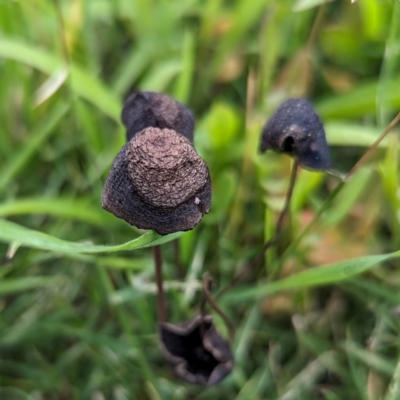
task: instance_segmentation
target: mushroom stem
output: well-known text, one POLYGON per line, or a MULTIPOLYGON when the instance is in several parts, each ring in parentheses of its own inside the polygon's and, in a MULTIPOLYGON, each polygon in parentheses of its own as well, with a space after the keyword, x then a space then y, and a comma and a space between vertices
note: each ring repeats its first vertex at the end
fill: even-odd
POLYGON ((277 243, 280 237, 282 231, 284 219, 288 212, 290 207, 290 204, 297 176, 298 167, 298 163, 296 159, 295 159, 292 166, 289 185, 288 189, 286 194, 284 207, 279 215, 276 225, 275 232, 274 236, 266 242, 264 244, 260 252, 250 264, 246 270, 251 269, 254 265, 264 254, 268 249, 277 243))
POLYGON ((265 253, 268 249, 277 243, 280 237, 282 230, 283 226, 284 218, 288 213, 293 192, 297 176, 298 167, 298 163, 296 159, 295 159, 292 166, 289 185, 286 195, 284 207, 279 215, 276 225, 275 232, 274 236, 266 242, 264 244, 260 252, 259 253, 246 269, 251 269, 256 263, 265 253))
MULTIPOLYGON (((286 196, 284 207, 281 212, 278 218, 278 220, 276 226, 275 237, 275 241, 278 239, 282 229, 283 225, 283 221, 286 214, 288 213, 293 192, 296 179, 297 178, 298 164, 297 160, 295 159, 293 163, 291 173, 289 185, 288 190, 286 196)), ((265 252, 268 248, 265 243, 263 247, 263 251, 265 252)))
POLYGON ((257 265, 268 249, 276 244, 279 240, 283 225, 284 217, 288 213, 293 192, 296 179, 297 178, 298 164, 297 160, 295 159, 292 166, 290 179, 289 186, 287 192, 284 206, 278 218, 276 225, 275 232, 274 236, 264 243, 263 247, 257 255, 252 259, 244 269, 243 272, 236 276, 230 283, 230 284, 217 294, 216 298, 220 298, 224 294, 231 288, 237 284, 257 265))
POLYGON ((213 310, 220 315, 226 325, 228 329, 230 342, 232 343, 234 339, 235 330, 233 324, 227 316, 221 309, 213 298, 211 294, 210 288, 213 281, 212 276, 207 272, 203 274, 202 283, 203 295, 204 297, 200 305, 201 310, 201 314, 204 319, 205 314, 206 314, 205 310, 205 306, 206 300, 210 304, 213 310))
POLYGON ((157 287, 157 298, 158 318, 158 322, 164 322, 167 320, 167 316, 165 304, 165 299, 163 287, 162 264, 162 258, 161 247, 158 245, 153 247, 153 252, 155 268, 155 275, 157 287))

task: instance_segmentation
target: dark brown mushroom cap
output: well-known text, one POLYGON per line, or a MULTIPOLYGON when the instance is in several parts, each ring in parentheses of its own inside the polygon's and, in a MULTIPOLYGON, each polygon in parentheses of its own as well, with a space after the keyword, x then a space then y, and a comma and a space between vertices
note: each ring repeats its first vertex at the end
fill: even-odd
POLYGON ((263 128, 260 149, 262 153, 269 149, 289 154, 295 157, 300 165, 305 168, 316 170, 324 170, 330 167, 330 156, 329 147, 326 140, 323 124, 310 103, 305 99, 289 99, 281 104, 263 128))
POLYGON ((209 212, 211 201, 211 184, 208 169, 205 163, 197 153, 189 140, 174 131, 168 129, 148 128, 138 134, 123 147, 115 159, 104 187, 102 198, 102 204, 103 208, 132 225, 142 229, 153 229, 162 235, 180 231, 191 230, 199 223, 205 213, 209 212))
POLYGON ((219 335, 215 327, 211 316, 198 316, 192 320, 179 325, 167 323, 161 323, 159 327, 160 343, 162 351, 166 359, 172 364, 177 375, 182 379, 188 382, 201 385, 210 386, 217 384, 225 378, 232 370, 234 363, 234 359, 228 342, 219 335))
POLYGON ((121 116, 124 124, 127 128, 127 141, 133 138, 136 134, 149 127, 154 127, 162 129, 171 129, 184 136, 193 143, 193 133, 195 124, 194 117, 190 109, 168 96, 164 94, 152 92, 134 92, 125 101, 121 116))

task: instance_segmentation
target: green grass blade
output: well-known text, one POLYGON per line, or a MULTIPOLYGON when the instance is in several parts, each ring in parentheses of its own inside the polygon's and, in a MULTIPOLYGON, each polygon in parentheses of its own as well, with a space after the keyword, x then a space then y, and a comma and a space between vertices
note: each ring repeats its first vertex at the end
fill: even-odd
MULTIPOLYGON (((377 104, 378 120, 381 126, 386 126, 391 120, 390 109, 391 98, 393 94, 399 92, 398 87, 394 88, 393 89, 392 82, 398 77, 400 65, 400 50, 392 50, 397 48, 400 35, 400 20, 399 16, 400 10, 400 6, 398 1, 393 1, 394 5, 388 40, 386 42, 386 48, 384 54, 384 60, 381 69, 381 73, 377 89, 377 104)), ((380 15, 381 11, 377 14, 380 15)))
POLYGON ((124 251, 137 249, 166 243, 180 236, 183 232, 178 232, 166 236, 162 236, 153 231, 148 232, 138 238, 122 244, 116 245, 90 245, 79 243, 71 242, 54 237, 44 233, 27 228, 9 221, 0 219, 0 241, 8 243, 17 243, 22 246, 62 253, 102 253, 124 251))
POLYGON ((385 359, 379 355, 373 353, 372 351, 364 349, 356 343, 351 341, 347 341, 344 346, 345 350, 357 359, 364 363, 369 367, 373 369, 391 377, 395 369, 395 364, 391 361, 385 359))
MULTIPOLYGON (((382 129, 366 125, 366 126, 358 124, 340 121, 329 121, 324 125, 328 142, 330 145, 339 146, 357 146, 368 147, 373 144, 382 132, 382 129)), ((386 137, 379 145, 380 148, 387 148, 389 141, 386 137)), ((391 134, 395 135, 399 133, 399 130, 394 129, 391 134)))
POLYGON ((152 53, 147 46, 142 46, 138 48, 135 46, 132 51, 128 54, 120 65, 116 72, 111 85, 113 87, 113 91, 118 95, 124 95, 128 89, 137 79, 143 72, 150 62, 152 57, 152 53))
POLYGON ((60 279, 56 277, 49 277, 31 276, 31 277, 0 280, 0 295, 8 295, 18 293, 29 290, 51 286, 54 286, 56 282, 60 279))
POLYGON ((319 286, 335 283, 344 280, 362 273, 370 269, 384 261, 400 257, 400 251, 381 255, 375 255, 356 258, 351 259, 335 263, 312 268, 308 270, 298 273, 281 280, 261 285, 257 287, 239 289, 231 295, 226 294, 226 300, 230 302, 239 302, 258 299, 270 294, 285 290, 301 289, 310 287, 319 286))
POLYGON ((152 68, 139 86, 140 90, 159 91, 165 91, 168 86, 173 79, 181 72, 182 68, 181 61, 177 59, 171 59, 157 65, 157 67, 152 68))
MULTIPOLYGON (((346 93, 327 98, 318 102, 316 106, 316 110, 322 118, 345 118, 365 117, 365 114, 375 114, 377 103, 377 94, 378 88, 376 82, 367 82, 366 84, 360 85, 351 91, 346 93)), ((400 90, 392 90, 386 94, 387 105, 393 108, 400 106, 400 90)), ((400 88, 400 78, 387 83, 387 87, 394 88, 400 88)))
POLYGON ((50 134, 54 133, 55 128, 68 111, 69 106, 64 104, 56 107, 50 114, 46 121, 42 124, 33 132, 28 140, 17 155, 13 156, 1 171, 0 178, 0 192, 6 188, 11 182, 15 176, 26 164, 34 153, 49 136, 50 134))
POLYGON ((296 12, 300 12, 312 8, 320 6, 329 1, 334 1, 332 0, 297 0, 297 1, 293 7, 293 11, 296 12))
POLYGON ((400 360, 398 360, 394 373, 385 398, 384 400, 396 400, 400 398, 400 360))
POLYGON ((9 387, 5 386, 5 387, 0 388, 0 398, 18 400, 35 400, 34 396, 24 392, 24 391, 19 389, 15 387, 9 387))
POLYGON ((367 189, 374 172, 366 168, 363 168, 356 172, 356 173, 352 178, 352 185, 345 185, 336 198, 334 203, 331 208, 329 214, 324 219, 324 227, 330 227, 339 224, 347 216, 351 209, 355 206, 367 189))
POLYGON ((189 98, 192 84, 194 70, 195 58, 195 41, 193 33, 187 30, 184 35, 184 39, 182 55, 182 71, 177 81, 175 89, 175 98, 183 103, 187 103, 189 98))
POLYGON ((39 197, 37 198, 33 198, 17 199, 0 204, 0 216, 2 217, 14 215, 35 214, 51 215, 54 216, 74 219, 98 225, 117 223, 119 221, 98 207, 90 206, 90 200, 67 198, 47 198, 39 197))
MULTIPOLYGON (((120 118, 121 103, 109 89, 97 78, 93 76, 90 72, 71 63, 70 70, 70 77, 73 91, 93 104, 105 114, 109 116, 118 122, 120 118)), ((2 37, 0 43, 0 58, 3 58, 19 62, 37 69, 49 75, 53 73, 62 66, 62 61, 56 57, 46 52, 31 45, 25 44, 13 39, 2 37)))

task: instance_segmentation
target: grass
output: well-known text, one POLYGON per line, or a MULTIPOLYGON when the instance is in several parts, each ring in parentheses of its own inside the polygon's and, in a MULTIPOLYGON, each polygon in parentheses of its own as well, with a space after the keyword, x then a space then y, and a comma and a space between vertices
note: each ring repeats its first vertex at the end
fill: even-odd
MULTIPOLYGON (((277 106, 287 97, 306 96, 312 101, 326 125, 336 175, 345 175, 400 110, 400 53, 400 5, 398 1, 258 0, 254 1, 190 0, 155 1, 127 0, 44 0, 16 1, 0 0, 0 258, 0 399, 91 399, 165 399, 396 400, 400 398, 399 293, 400 211, 398 125, 345 185, 334 175, 300 170, 280 245, 270 249, 258 274, 255 268, 218 300, 220 305, 237 327, 233 347, 236 365, 232 374, 217 387, 200 388, 175 380, 158 349, 156 331, 156 306, 153 264, 149 247, 161 240, 153 232, 142 234, 101 209, 100 194, 112 161, 125 141, 119 116, 124 96, 134 89, 162 91, 191 106, 197 118, 195 146, 208 164, 213 184, 212 210, 195 230, 179 235, 181 261, 186 274, 181 278, 175 264, 173 237, 162 238, 169 317, 176 322, 192 317, 199 311, 201 275, 208 270, 215 279, 217 292, 239 275, 272 235, 289 180, 291 162, 286 156, 257 152, 261 127, 277 106)), ((220 316, 214 315, 219 330, 227 337, 227 331, 220 316)))

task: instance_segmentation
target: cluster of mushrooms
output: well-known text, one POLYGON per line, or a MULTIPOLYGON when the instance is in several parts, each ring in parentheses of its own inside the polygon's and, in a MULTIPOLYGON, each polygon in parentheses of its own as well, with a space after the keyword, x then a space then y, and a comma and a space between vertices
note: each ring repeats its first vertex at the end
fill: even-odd
MULTIPOLYGON (((102 207, 137 228, 154 230, 161 235, 193 229, 210 210, 211 202, 211 182, 208 167, 193 146, 194 120, 193 114, 187 107, 166 95, 152 92, 135 92, 126 99, 122 113, 122 120, 127 130, 127 141, 114 160, 102 194, 102 207)), ((159 339, 162 351, 167 361, 171 363, 177 376, 188 382, 208 386, 219 383, 232 371, 234 358, 228 341, 222 338, 215 328, 212 316, 203 313, 178 325, 167 322, 165 316, 159 318, 159 339)), ((280 106, 263 128, 260 149, 262 153, 269 149, 294 155, 297 164, 308 169, 323 170, 329 167, 329 151, 322 123, 306 99, 289 99, 280 106)), ((158 296, 162 295, 162 272, 158 296)))

